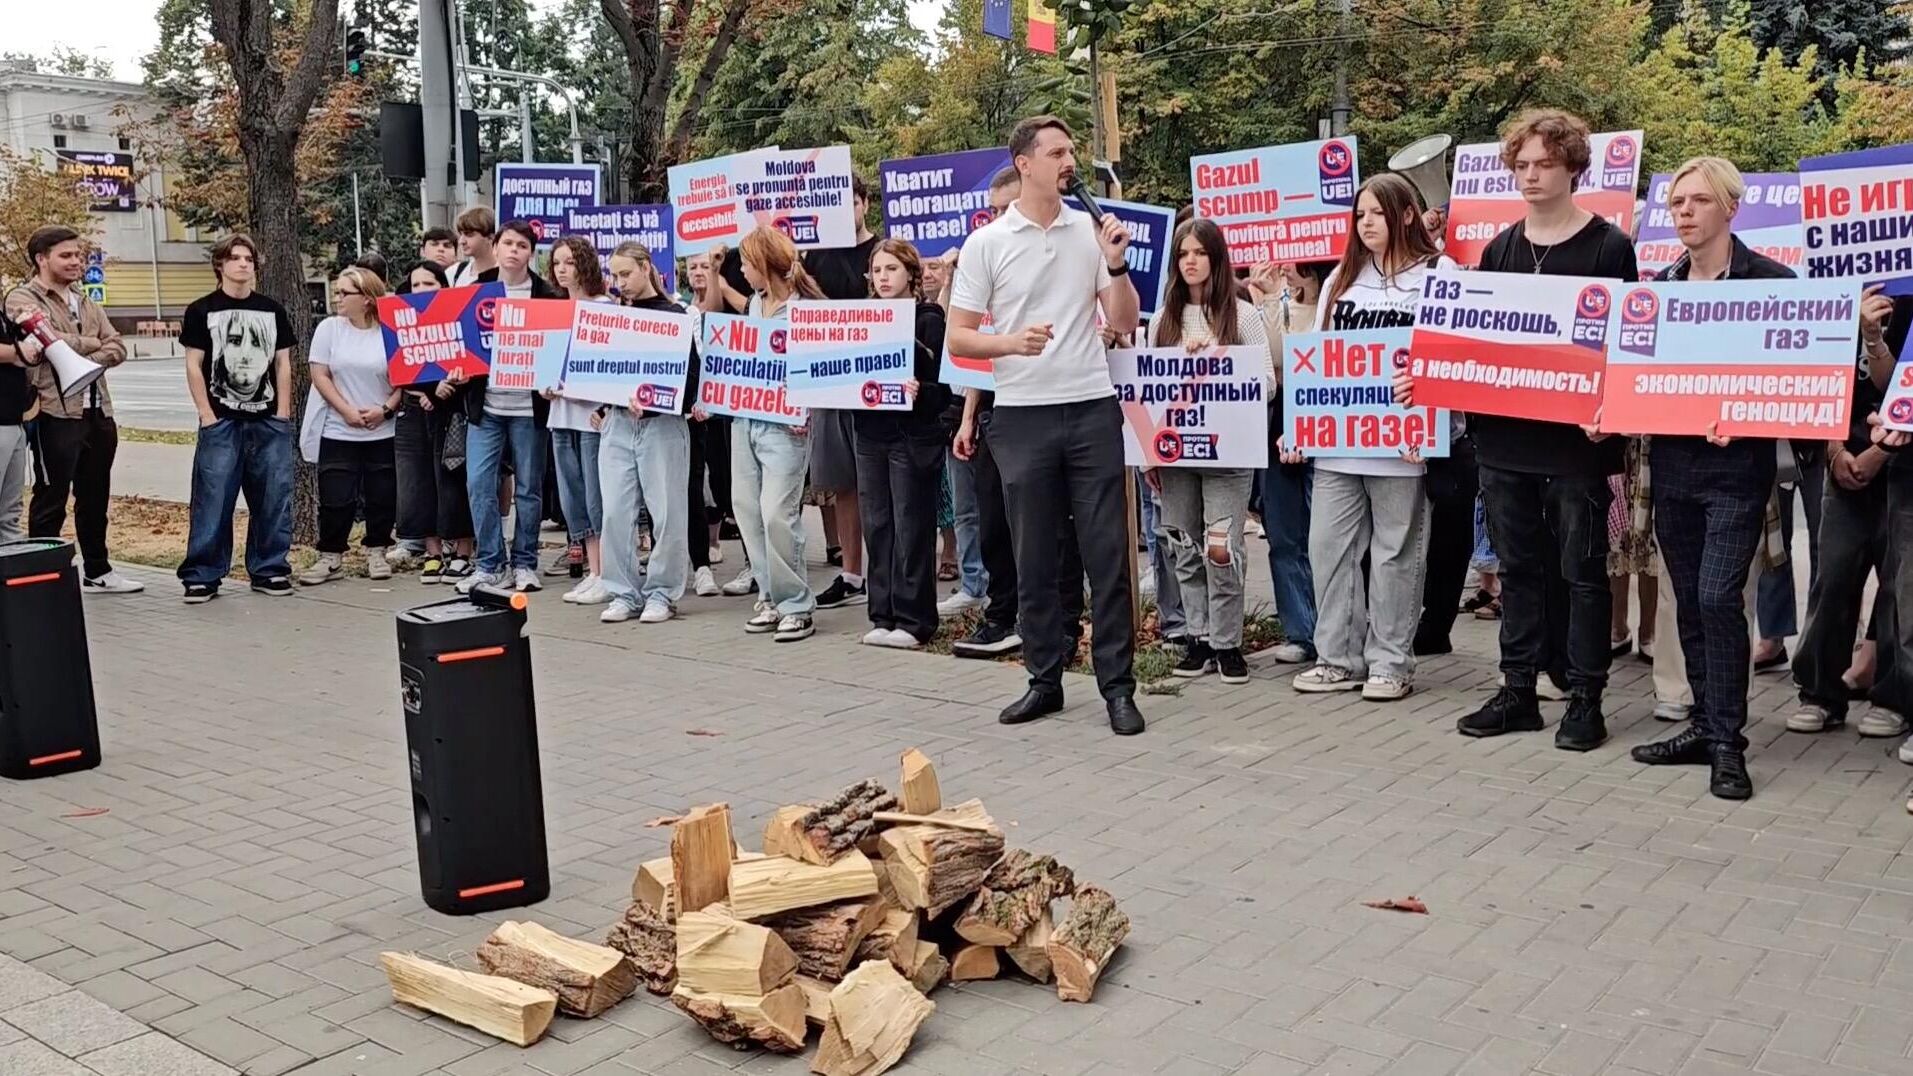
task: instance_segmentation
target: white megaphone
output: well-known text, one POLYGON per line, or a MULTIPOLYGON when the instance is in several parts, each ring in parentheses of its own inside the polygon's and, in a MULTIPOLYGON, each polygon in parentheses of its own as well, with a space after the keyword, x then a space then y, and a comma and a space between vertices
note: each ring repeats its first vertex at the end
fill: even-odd
POLYGON ((83 391, 104 374, 105 368, 80 354, 58 336, 46 322, 44 311, 34 310, 19 319, 20 326, 38 340, 43 348, 43 359, 52 369, 62 397, 74 396, 83 391))

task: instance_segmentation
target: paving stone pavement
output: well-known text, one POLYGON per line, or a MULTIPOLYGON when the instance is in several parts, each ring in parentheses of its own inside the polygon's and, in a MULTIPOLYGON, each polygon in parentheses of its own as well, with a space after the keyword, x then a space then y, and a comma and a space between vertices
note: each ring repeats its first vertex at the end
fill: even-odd
POLYGON ((1060 1004, 1049 990, 1010 980, 945 988, 899 1071, 914 1073, 1549 1073, 1820 1076, 1913 1072, 1913 822, 1903 810, 1908 776, 1886 742, 1784 733, 1785 680, 1757 679, 1753 801, 1730 805, 1707 796, 1703 770, 1637 767, 1625 749, 1667 730, 1651 719, 1646 665, 1619 662, 1609 699, 1614 742, 1586 756, 1555 751, 1547 734, 1468 742, 1451 725, 1493 685, 1488 625, 1466 627, 1463 654, 1426 663, 1417 695, 1393 705, 1294 694, 1267 664, 1240 688, 1201 680, 1175 698, 1144 697, 1151 731, 1133 740, 1109 736, 1088 680, 1070 679, 1071 708, 1058 718, 1010 730, 992 716, 1021 686, 1021 668, 859 647, 863 609, 822 612, 817 637, 792 646, 742 634, 743 601, 687 599, 681 621, 605 626, 547 592, 533 601, 534 655, 554 893, 535 909, 469 918, 439 916, 419 900, 391 613, 442 591, 354 580, 276 600, 234 589, 210 606, 184 607, 169 576, 131 568, 154 585, 146 595, 86 605, 107 758, 97 771, 0 788, 0 950, 78 992, 16 996, 0 963, 0 1028, 0 1072, 38 1072, 167 1073, 162 1048, 204 1054, 242 1073, 602 1076, 805 1072, 805 1060, 729 1051, 660 1000, 640 995, 593 1022, 562 1020, 526 1051, 391 1003, 376 953, 399 948, 464 962, 497 921, 526 914, 562 932, 596 939, 622 912, 636 864, 664 850, 668 835, 643 823, 701 801, 729 800, 747 844, 774 807, 894 771, 901 750, 919 745, 936 759, 947 795, 983 797, 1016 844, 1052 852, 1119 897, 1135 928, 1090 1005, 1060 1004), (1427 917, 1362 908, 1362 899, 1416 894, 1429 904, 1427 917), (49 998, 97 1000, 88 1019, 49 998))

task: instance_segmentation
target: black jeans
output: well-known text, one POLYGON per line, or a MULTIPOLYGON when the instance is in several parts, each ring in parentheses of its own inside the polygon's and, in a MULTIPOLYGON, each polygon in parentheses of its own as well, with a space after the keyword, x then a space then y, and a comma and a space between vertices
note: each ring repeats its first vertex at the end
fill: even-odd
POLYGON ((326 438, 321 441, 317 470, 319 504, 317 549, 323 553, 345 553, 353 523, 362 508, 366 524, 363 546, 371 549, 391 546, 397 495, 394 437, 372 441, 349 441, 326 438))
POLYGON ((1491 540, 1501 562, 1503 612, 1500 629, 1501 669, 1510 688, 1533 689, 1538 674, 1565 662, 1569 688, 1598 695, 1605 688, 1610 664, 1609 638, 1612 598, 1606 569, 1607 541, 1606 517, 1613 496, 1604 475, 1555 476, 1509 471, 1482 464, 1479 479, 1491 540))
POLYGON ((709 528, 710 521, 704 503, 705 472, 708 464, 707 429, 710 423, 708 419, 703 423, 692 421, 689 425, 687 442, 689 455, 687 494, 684 513, 689 547, 689 557, 692 571, 710 567, 711 538, 709 528))
POLYGON ((396 533, 401 540, 420 540, 431 536, 447 541, 472 538, 473 533, 466 481, 462 470, 449 470, 442 465, 442 449, 451 411, 442 405, 429 412, 420 408, 407 393, 403 407, 394 420, 394 444, 397 490, 396 533))
POLYGON ((1744 590, 1761 540, 1776 464, 1771 441, 1749 438, 1720 448, 1695 438, 1655 438, 1650 451, 1655 540, 1675 598, 1678 632, 1693 698, 1692 723, 1712 743, 1745 751, 1751 647, 1744 590))
POLYGON ((87 409, 80 418, 68 419, 42 415, 33 426, 34 485, 29 509, 28 536, 58 538, 66 522, 68 496, 72 496, 75 531, 86 578, 96 578, 111 570, 106 541, 111 471, 118 447, 117 423, 98 409, 87 409))
POLYGON ((1465 435, 1452 440, 1449 459, 1429 462, 1426 485, 1430 502, 1423 605, 1414 645, 1416 652, 1448 648, 1474 546, 1474 504, 1480 484, 1473 440, 1465 435))
POLYGON ((1055 405, 993 408, 991 438, 1003 481, 1018 574, 1018 594, 1025 660, 1032 686, 1060 690, 1061 675, 1069 654, 1058 595, 1060 551, 1057 532, 1073 528, 1090 584, 1094 664, 1100 692, 1108 700, 1133 696, 1134 621, 1129 570, 1135 554, 1128 537, 1121 413, 1114 396, 1102 399, 1055 405))
POLYGON ((1875 704, 1905 717, 1913 716, 1913 552, 1909 551, 1908 533, 1913 531, 1913 476, 1883 473, 1875 483, 1887 483, 1885 533, 1898 537, 1886 543, 1879 584, 1882 594, 1890 590, 1891 598, 1878 606, 1884 613, 1878 632, 1879 674, 1870 697, 1875 704))
POLYGON ((945 444, 940 431, 928 436, 879 439, 860 429, 855 441, 858 499, 867 559, 868 616, 874 628, 900 629, 927 643, 935 634, 938 626, 936 566, 937 514, 945 444))
POLYGON ((1830 480, 1825 485, 1820 530, 1820 568, 1810 584, 1808 614, 1791 667, 1801 703, 1819 706, 1835 717, 1845 717, 1850 704, 1843 674, 1850 667, 1868 573, 1880 571, 1880 595, 1873 629, 1879 641, 1881 661, 1887 657, 1887 635, 1880 633, 1879 614, 1890 604, 1891 582, 1886 565, 1888 539, 1887 510, 1889 476, 1883 473, 1861 490, 1849 490, 1830 480))
MULTIPOLYGON (((978 507, 979 540, 987 576, 986 622, 1006 632, 1018 630, 1018 573, 1002 478, 989 439, 992 411, 984 411, 978 416, 973 467, 978 507)), ((1073 527, 1058 526, 1057 591, 1063 630, 1069 640, 1080 640, 1082 615, 1085 607, 1082 562, 1073 527)))

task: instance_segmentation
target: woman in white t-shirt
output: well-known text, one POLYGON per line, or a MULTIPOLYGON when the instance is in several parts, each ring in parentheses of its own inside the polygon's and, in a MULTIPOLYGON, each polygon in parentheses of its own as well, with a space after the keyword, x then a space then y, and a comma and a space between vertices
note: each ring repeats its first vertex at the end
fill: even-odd
MULTIPOLYGON (((1415 666, 1412 644, 1421 613, 1428 506, 1423 465, 1416 455, 1400 459, 1324 458, 1316 460, 1309 551, 1316 591, 1318 664, 1293 678, 1298 692, 1361 691, 1365 700, 1390 702, 1410 694, 1415 666), (1368 562, 1368 581, 1363 578, 1364 557, 1368 562)), ((1371 178, 1359 191, 1352 219, 1352 240, 1324 287, 1317 314, 1317 331, 1349 331, 1412 326, 1424 278, 1434 267, 1454 264, 1441 254, 1423 222, 1414 188, 1400 175, 1385 174, 1371 178)), ((1283 462, 1300 460, 1300 453, 1284 450, 1283 462)))
POLYGON ((393 420, 400 394, 390 383, 382 332, 376 319, 376 301, 388 291, 382 278, 367 270, 353 266, 342 271, 333 284, 336 313, 317 326, 309 352, 311 385, 325 406, 308 422, 320 424, 317 457, 319 559, 297 579, 302 585, 318 585, 343 576, 343 557, 355 518, 363 510, 368 578, 387 579, 394 573, 385 553, 392 546, 397 494, 393 420))
MULTIPOLYGON (((1218 670, 1224 683, 1246 683, 1250 677, 1241 649, 1245 579, 1243 529, 1255 476, 1253 468, 1163 467, 1145 471, 1145 478, 1159 493, 1166 533, 1190 643, 1173 674, 1190 679, 1218 670)), ((1151 344, 1159 349, 1180 348, 1195 356, 1215 347, 1232 348, 1232 360, 1267 372, 1269 340, 1264 322, 1252 305, 1238 297, 1225 238, 1214 221, 1194 217, 1177 228, 1171 247, 1177 259, 1161 312, 1151 326, 1151 344)))
MULTIPOLYGON (((550 404, 548 421, 561 506, 571 545, 583 547, 586 573, 581 581, 562 597, 565 602, 586 605, 604 604, 612 598, 602 579, 601 538, 604 516, 599 475, 600 433, 591 420, 600 406, 563 397, 561 387, 543 391, 550 404)), ((611 302, 597 254, 590 242, 580 236, 566 236, 556 240, 550 255, 548 274, 550 282, 572 300, 611 302)))

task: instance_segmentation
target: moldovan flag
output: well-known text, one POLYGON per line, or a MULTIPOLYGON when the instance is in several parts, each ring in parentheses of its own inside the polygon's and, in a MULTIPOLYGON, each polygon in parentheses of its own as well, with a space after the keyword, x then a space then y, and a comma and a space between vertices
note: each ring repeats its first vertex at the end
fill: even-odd
POLYGON ((1056 16, 1053 7, 1043 0, 1028 0, 1027 46, 1033 50, 1054 55, 1057 51, 1056 38, 1056 16))

